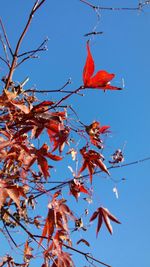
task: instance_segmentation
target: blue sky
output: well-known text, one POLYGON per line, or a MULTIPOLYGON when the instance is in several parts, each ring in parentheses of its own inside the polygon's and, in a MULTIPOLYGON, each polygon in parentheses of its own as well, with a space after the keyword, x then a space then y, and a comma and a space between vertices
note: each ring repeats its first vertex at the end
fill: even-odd
MULTIPOLYGON (((92 54, 95 60, 96 70, 104 69, 111 73, 115 73, 116 77, 113 81, 113 85, 122 86, 122 78, 126 87, 121 91, 104 92, 100 90, 89 90, 84 97, 76 96, 69 99, 67 104, 71 104, 84 124, 89 124, 94 120, 98 120, 104 125, 111 125, 111 134, 106 143, 106 155, 111 155, 117 148, 121 148, 125 145, 124 151, 125 155, 125 163, 141 159, 150 156, 150 144, 149 140, 150 124, 149 116, 150 112, 149 100, 150 96, 149 86, 150 72, 150 56, 149 52, 150 42, 149 32, 150 26, 150 6, 146 6, 142 12, 134 11, 99 11, 100 16, 96 31, 103 31, 103 34, 92 37, 90 42, 92 54)), ((36 15, 21 48, 22 52, 35 48, 42 42, 45 37, 49 37, 48 51, 40 54, 40 59, 30 60, 19 68, 14 75, 16 81, 20 82, 29 75, 30 79, 28 86, 34 86, 38 89, 59 89, 71 76, 72 82, 70 90, 78 88, 82 83, 82 72, 86 58, 86 38, 84 34, 92 31, 97 22, 96 12, 78 0, 56 0, 46 2, 36 15)), ((150 184, 149 174, 150 170, 150 162, 146 162, 114 170, 111 173, 114 180, 125 178, 125 181, 116 184, 119 194, 119 199, 116 199, 112 190, 115 185, 104 175, 95 177, 93 182, 94 192, 94 202, 90 208, 94 210, 102 204, 110 210, 121 221, 123 225, 113 225, 114 231, 113 237, 109 235, 104 225, 97 239, 95 234, 96 224, 92 225, 86 233, 79 232, 79 236, 91 241, 91 248, 93 256, 100 259, 114 267, 129 267, 133 266, 140 267, 149 267, 150 263, 149 254, 149 240, 150 230, 149 226, 150 214, 149 210, 150 196, 149 192, 150 184)), ((0 15, 5 25, 10 42, 13 48, 25 24, 28 13, 34 1, 29 0, 23 1, 0 0, 0 15)), ((137 0, 108 1, 90 1, 96 5, 116 7, 129 7, 139 5, 137 0)), ((76 254, 75 261, 79 267, 88 264, 83 260, 82 264, 76 254)), ((1 62, 0 71, 2 76, 6 74, 6 67, 1 62)), ((53 99, 59 95, 42 95, 42 99, 53 99)), ((77 206, 74 199, 71 207, 77 206)), ((84 245, 78 248, 87 250, 84 245)), ((81 200, 81 212, 84 206, 81 200)))

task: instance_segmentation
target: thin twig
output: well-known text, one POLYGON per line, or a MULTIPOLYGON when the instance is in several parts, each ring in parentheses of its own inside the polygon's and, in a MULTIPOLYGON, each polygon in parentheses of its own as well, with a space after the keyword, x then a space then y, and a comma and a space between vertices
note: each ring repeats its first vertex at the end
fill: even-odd
MULTIPOLYGON (((47 190, 38 194, 31 199, 35 199, 43 195, 48 193, 48 192, 60 189, 67 185, 69 185, 74 179, 74 178, 72 179, 68 179, 68 180, 63 182, 58 185, 47 190)), ((125 164, 119 165, 114 166, 116 165, 114 165, 107 168, 108 170, 113 169, 126 167, 132 165, 138 164, 143 162, 148 161, 150 160, 150 157, 147 157, 145 158, 131 162, 125 164)), ((86 175, 83 175, 77 178, 78 179, 83 179, 89 177, 89 174, 84 174, 86 175)), ((101 170, 99 171, 95 171, 93 174, 93 175, 98 174, 104 172, 101 170)))
POLYGON ((8 210, 4 209, 4 212, 14 221, 27 233, 29 237, 33 240, 45 250, 44 246, 41 244, 39 244, 39 243, 31 232, 27 230, 27 228, 18 220, 11 214, 8 210))
POLYGON ((16 46, 15 51, 13 55, 13 58, 10 70, 8 76, 7 82, 6 85, 5 90, 8 90, 10 83, 12 79, 13 73, 17 64, 18 57, 18 53, 22 42, 30 25, 34 14, 46 0, 42 0, 38 5, 39 0, 38 2, 37 0, 33 7, 30 14, 29 15, 27 22, 23 31, 19 38, 19 39, 16 46))
POLYGON ((67 93, 69 94, 67 95, 59 100, 59 101, 54 104, 56 105, 51 106, 50 110, 51 109, 58 107, 58 105, 70 97, 74 94, 79 94, 80 91, 86 88, 83 86, 81 86, 75 90, 70 92, 71 93, 67 93))
POLYGON ((45 39, 40 45, 37 49, 25 52, 17 56, 19 57, 17 58, 27 55, 29 56, 27 56, 20 61, 16 66, 16 68, 22 64, 22 63, 31 58, 34 59, 32 58, 37 58, 39 57, 34 54, 41 51, 46 51, 47 49, 48 48, 44 45, 47 43, 48 39, 45 39))
MULTIPOLYGON (((63 243, 61 244, 68 249, 69 249, 77 253, 82 255, 86 258, 88 258, 98 263, 107 267, 113 267, 93 257, 88 253, 84 252, 73 247, 63 243)), ((46 239, 48 239, 48 237, 39 235, 34 235, 34 237, 46 239)))
POLYGON ((4 36, 9 50, 11 55, 13 56, 13 52, 10 45, 6 32, 6 31, 1 18, 0 19, 0 23, 4 36))
POLYGON ((87 37, 93 35, 99 35, 104 33, 101 31, 96 32, 98 31, 93 31, 85 34, 84 33, 84 37, 87 37))
POLYGON ((50 91, 50 93, 54 92, 58 93, 56 92, 64 92, 69 93, 70 91, 70 93, 74 91, 72 91, 62 90, 69 84, 71 84, 71 79, 69 78, 65 84, 59 89, 48 90, 44 90, 30 89, 25 90, 24 92, 31 92, 35 93, 33 92, 38 93, 49 93, 50 91))
POLYGON ((2 57, 0 55, 0 59, 10 68, 10 66, 8 62, 2 57))
POLYGON ((90 255, 88 254, 90 253, 86 253, 80 250, 74 248, 68 245, 63 243, 63 247, 64 246, 69 249, 82 255, 86 258, 88 258, 104 266, 111 267, 113 267, 95 258, 90 255))
POLYGON ((13 244, 18 248, 18 246, 10 234, 4 221, 3 220, 3 224, 6 231, 13 244))
POLYGON ((6 45, 3 40, 1 35, 0 34, 0 38, 3 48, 6 59, 7 64, 9 67, 10 69, 10 63, 7 51, 6 45))
POLYGON ((143 7, 149 4, 150 4, 150 1, 149 0, 144 2, 145 3, 139 3, 137 7, 110 7, 96 6, 85 0, 81 0, 79 1, 94 9, 95 10, 103 10, 118 11, 126 11, 124 10, 131 11, 142 10, 143 7))
POLYGON ((45 39, 40 45, 38 48, 33 50, 22 53, 18 55, 18 58, 23 56, 27 56, 26 55, 35 53, 39 51, 43 51, 46 50, 45 44, 48 42, 48 39, 45 39))

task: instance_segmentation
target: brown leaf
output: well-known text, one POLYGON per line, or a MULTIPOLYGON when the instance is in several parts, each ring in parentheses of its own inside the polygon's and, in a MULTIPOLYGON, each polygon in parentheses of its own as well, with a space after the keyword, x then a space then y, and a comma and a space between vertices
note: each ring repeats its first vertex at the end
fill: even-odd
POLYGON ((79 239, 81 240, 77 241, 76 245, 77 243, 77 245, 81 243, 82 242, 89 247, 90 247, 90 246, 89 242, 84 239, 79 239))

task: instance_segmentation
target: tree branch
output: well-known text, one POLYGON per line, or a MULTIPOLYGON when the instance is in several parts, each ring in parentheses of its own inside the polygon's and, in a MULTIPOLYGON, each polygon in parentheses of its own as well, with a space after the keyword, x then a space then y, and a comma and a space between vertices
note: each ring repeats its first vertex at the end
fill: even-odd
POLYGON ((10 64, 8 55, 5 43, 4 42, 1 35, 0 34, 0 38, 3 48, 6 59, 5 62, 10 69, 10 64))
MULTIPOLYGON (((39 193, 31 199, 35 199, 49 192, 56 190, 58 190, 65 186, 70 184, 74 179, 74 178, 68 180, 64 182, 63 182, 58 185, 47 190, 43 192, 39 193)), ((148 161, 150 160, 150 157, 147 157, 145 158, 131 162, 125 164, 119 165, 114 166, 116 165, 114 165, 107 168, 108 170, 113 169, 126 167, 132 165, 138 164, 143 162, 148 161)), ((77 179, 83 179, 89 177, 89 174, 88 174, 75 178, 77 179)), ((95 171, 93 174, 93 175, 98 174, 104 172, 101 170, 99 171, 95 171)))
POLYGON ((13 73, 15 69, 17 63, 18 57, 18 53, 22 42, 26 33, 27 32, 32 20, 34 14, 41 6, 46 0, 42 0, 39 4, 37 0, 33 7, 30 14, 24 29, 17 43, 14 54, 13 53, 13 58, 12 62, 8 76, 7 82, 6 85, 5 90, 8 90, 10 83, 12 79, 13 73))
POLYGON ((96 6, 85 0, 81 0, 79 1, 94 9, 95 10, 103 10, 118 11, 126 11, 124 10, 131 11, 139 11, 137 10, 141 11, 143 7, 150 4, 150 1, 149 0, 144 2, 145 3, 139 3, 137 7, 110 7, 96 6))
MULTIPOLYGON (((61 244, 68 249, 69 249, 77 253, 82 255, 86 258, 90 259, 104 266, 109 267, 113 267, 93 257, 88 253, 84 252, 73 247, 63 243, 61 244)), ((44 236, 38 235, 34 235, 34 237, 46 239, 47 239, 49 238, 44 236)))
POLYGON ((7 36, 6 31, 1 18, 0 19, 0 24, 5 38, 6 42, 7 45, 11 55, 13 56, 13 54, 9 41, 7 36))

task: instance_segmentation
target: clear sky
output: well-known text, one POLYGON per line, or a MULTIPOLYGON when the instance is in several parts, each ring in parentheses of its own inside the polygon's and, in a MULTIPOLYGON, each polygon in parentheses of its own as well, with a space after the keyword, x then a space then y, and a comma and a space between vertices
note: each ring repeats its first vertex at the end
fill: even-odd
MULTIPOLYGON (((80 118, 85 124, 89 124, 94 120, 98 120, 104 125, 111 125, 111 133, 106 142, 106 155, 111 155, 116 149, 124 147, 125 163, 142 159, 150 156, 150 143, 149 139, 150 127, 150 87, 149 83, 150 75, 150 5, 145 7, 142 12, 134 11, 99 11, 99 20, 93 9, 77 0, 59 0, 47 1, 34 17, 33 22, 21 48, 22 52, 36 48, 45 37, 49 37, 48 51, 40 54, 40 59, 33 59, 24 64, 15 72, 15 80, 20 82, 29 75, 30 79, 28 86, 34 86, 38 89, 58 89, 70 78, 72 79, 71 90, 79 87, 82 83, 82 72, 86 58, 86 44, 87 38, 83 35, 92 31, 97 24, 96 31, 102 31, 102 34, 92 36, 90 43, 92 54, 95 60, 96 70, 106 70, 111 73, 115 73, 116 77, 113 81, 113 85, 121 87, 124 79, 125 88, 121 91, 104 92, 100 90, 89 90, 84 97, 78 96, 72 97, 68 101, 77 112, 80 118)), ((125 178, 125 182, 114 183, 108 179, 104 179, 105 175, 95 177, 93 184, 95 194, 93 206, 89 208, 94 210, 102 204, 109 209, 123 224, 119 225, 113 224, 114 233, 111 237, 104 226, 96 240, 96 222, 92 225, 86 233, 80 232, 79 237, 83 237, 91 242, 91 249, 93 256, 115 267, 150 267, 149 247, 150 226, 149 228, 150 214, 149 206, 150 200, 150 161, 145 162, 110 171, 114 180, 125 178), (115 185, 118 189, 119 199, 116 198, 112 190, 115 185)), ((28 0, 24 1, 16 0, 0 0, 0 15, 5 25, 6 30, 13 48, 26 22, 28 13, 34 1, 28 0)), ((90 0, 93 4, 97 5, 115 7, 134 7, 138 5, 138 0, 106 0, 90 0)), ((75 261, 78 267, 88 265, 85 261, 81 262, 76 255, 75 261)), ((0 70, 2 76, 6 74, 6 69, 1 61, 0 70)), ((56 97, 53 95, 41 96, 50 100, 56 97)), ((3 255, 3 246, 0 241, 0 256, 3 255)), ((89 250, 83 245, 77 248, 87 251, 89 250)), ((74 199, 72 205, 76 205, 74 199)), ((36 266, 34 261, 31 265, 36 266)))

